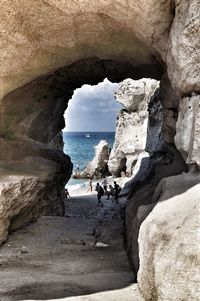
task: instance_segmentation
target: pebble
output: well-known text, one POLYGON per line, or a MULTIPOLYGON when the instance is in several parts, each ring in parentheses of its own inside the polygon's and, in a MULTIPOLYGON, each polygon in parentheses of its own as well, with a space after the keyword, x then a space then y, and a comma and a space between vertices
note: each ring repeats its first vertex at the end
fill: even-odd
POLYGON ((95 246, 98 247, 109 247, 109 245, 107 244, 105 244, 101 242, 97 242, 95 246))

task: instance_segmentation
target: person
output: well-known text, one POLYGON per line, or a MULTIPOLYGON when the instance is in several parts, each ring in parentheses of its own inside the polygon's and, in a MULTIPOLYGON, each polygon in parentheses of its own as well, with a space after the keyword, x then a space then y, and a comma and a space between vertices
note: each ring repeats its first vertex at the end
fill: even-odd
POLYGON ((68 189, 65 189, 65 197, 66 199, 70 197, 68 189))
POLYGON ((93 189, 92 184, 92 176, 89 180, 89 187, 87 191, 88 192, 92 192, 93 189))
POLYGON ((116 182, 115 180, 114 182, 114 193, 116 204, 119 204, 119 192, 120 194, 121 189, 117 183, 116 182))
POLYGON ((79 164, 77 164, 76 173, 79 174, 80 173, 80 169, 79 164))
POLYGON ((107 200, 111 197, 109 196, 114 196, 115 194, 114 187, 113 189, 112 185, 109 185, 109 190, 107 190, 107 200))
POLYGON ((95 191, 96 189, 97 192, 98 206, 101 205, 99 206, 103 207, 103 203, 101 201, 101 197, 102 197, 104 193, 103 188, 99 185, 101 184, 97 183, 95 191))
POLYGON ((106 177, 105 176, 102 182, 103 187, 105 195, 106 193, 107 195, 107 188, 108 182, 106 177))

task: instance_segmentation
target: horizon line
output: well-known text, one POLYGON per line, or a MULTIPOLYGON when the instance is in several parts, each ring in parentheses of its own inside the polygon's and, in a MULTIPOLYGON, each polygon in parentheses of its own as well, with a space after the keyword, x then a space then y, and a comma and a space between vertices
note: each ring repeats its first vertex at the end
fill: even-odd
POLYGON ((66 131, 62 130, 62 132, 68 133, 67 132, 81 133, 83 132, 84 133, 90 133, 103 132, 116 132, 114 131, 68 131, 64 130, 66 131))

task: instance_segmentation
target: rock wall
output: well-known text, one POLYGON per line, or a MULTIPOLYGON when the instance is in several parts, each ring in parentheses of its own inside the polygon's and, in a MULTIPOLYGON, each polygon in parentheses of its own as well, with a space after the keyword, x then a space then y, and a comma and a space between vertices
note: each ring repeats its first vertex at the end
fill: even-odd
POLYGON ((74 2, 51 0, 33 2, 29 0, 9 0, 2 3, 0 23, 1 34, 0 45, 1 51, 0 74, 1 97, 18 87, 22 86, 37 77, 60 67, 69 65, 77 61, 96 56, 101 59, 112 59, 120 61, 131 61, 134 65, 151 64, 155 62, 155 56, 160 58, 167 64, 170 81, 181 93, 189 93, 200 90, 198 66, 199 36, 198 32, 199 24, 199 0, 190 0, 177 1, 137 0, 134 4, 131 0, 109 1, 78 1, 74 2))
POLYGON ((180 104, 179 111, 178 120, 176 126, 177 132, 176 130, 175 143, 177 148, 180 152, 188 164, 196 164, 200 167, 200 138, 199 140, 200 134, 200 95, 193 95, 195 96, 183 98, 180 104))
POLYGON ((190 173, 163 179, 158 186, 153 197, 157 204, 141 226, 139 238, 140 254, 140 268, 138 276, 138 284, 143 296, 146 301, 155 300, 165 301, 168 300, 199 300, 199 284, 200 280, 199 271, 199 234, 200 221, 199 217, 200 207, 199 203, 200 183, 200 174, 199 173, 190 173))
MULTIPOLYGON (((155 80, 145 79, 135 81, 128 79, 119 84, 119 88, 116 93, 116 100, 123 104, 125 108, 118 116, 116 131, 115 143, 108 162, 110 172, 115 175, 119 175, 121 170, 126 170, 132 174, 132 180, 126 184, 121 194, 129 199, 126 210, 126 242, 128 255, 135 271, 137 273, 139 266, 138 238, 140 226, 155 205, 153 195, 156 187, 162 178, 173 175, 177 175, 184 171, 187 171, 187 167, 174 145, 174 139, 177 116, 170 104, 171 99, 166 99, 169 94, 171 98, 175 98, 173 90, 166 78, 166 84, 162 83, 161 88, 159 88, 159 82, 155 80)), ((177 104, 175 103, 175 110, 177 104)))
POLYGON ((148 140, 148 149, 152 148, 149 144, 156 144, 161 130, 161 124, 159 121, 159 117, 161 108, 159 103, 154 102, 154 108, 157 121, 152 123, 152 126, 148 124, 150 105, 151 98, 159 87, 159 81, 151 79, 143 79, 136 81, 129 79, 127 79, 120 83, 117 92, 115 93, 116 101, 122 104, 125 108, 120 111, 117 121, 116 127, 115 142, 109 158, 108 166, 111 173, 116 176, 120 176, 121 171, 125 171, 130 175, 135 175, 138 169, 138 166, 143 157, 147 156, 145 151, 146 149, 148 127, 150 126, 152 131, 151 142, 148 140))

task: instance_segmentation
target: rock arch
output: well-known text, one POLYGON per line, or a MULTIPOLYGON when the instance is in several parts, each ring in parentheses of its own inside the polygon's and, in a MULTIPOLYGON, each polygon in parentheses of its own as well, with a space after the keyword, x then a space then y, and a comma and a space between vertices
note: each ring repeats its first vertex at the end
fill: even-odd
MULTIPOLYGON (((62 187, 70 175, 71 169, 70 159, 62 153, 60 147, 62 143, 59 139, 58 133, 63 127, 63 120, 62 116, 67 104, 65 100, 70 98, 74 89, 84 83, 95 84, 106 76, 116 81, 129 77, 135 78, 145 77, 160 78, 163 71, 168 72, 163 81, 163 87, 169 91, 172 85, 176 92, 170 100, 170 105, 165 93, 163 103, 170 109, 177 108, 178 101, 181 96, 191 96, 192 92, 198 93, 200 89, 200 83, 198 74, 198 47, 199 43, 198 26, 198 0, 180 2, 171 0, 163 1, 152 0, 124 1, 75 1, 71 2, 64 0, 60 2, 54 0, 24 1, 8 0, 2 5, 0 27, 1 31, 0 92, 1 92, 0 109, 0 163, 1 173, 0 190, 1 200, 0 223, 0 243, 6 239, 8 229, 13 230, 42 212, 47 213, 62 214, 63 210, 62 199, 62 187), (170 86, 166 88, 166 76, 170 86), (189 55, 191 60, 185 60, 189 55), (37 192, 37 196, 32 192, 37 192)), ((179 146, 187 153, 187 146, 179 146)), ((182 143, 178 141, 177 146, 182 143)))

